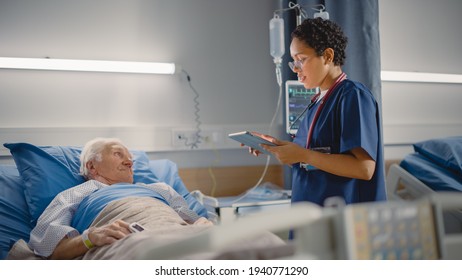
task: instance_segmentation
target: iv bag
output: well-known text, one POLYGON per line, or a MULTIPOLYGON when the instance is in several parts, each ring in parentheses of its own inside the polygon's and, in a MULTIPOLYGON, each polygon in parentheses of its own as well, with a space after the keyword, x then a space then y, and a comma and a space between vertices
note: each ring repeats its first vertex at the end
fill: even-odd
POLYGON ((275 17, 270 20, 269 24, 270 36, 270 53, 272 57, 276 60, 280 60, 284 54, 285 51, 284 46, 284 22, 283 18, 275 17))

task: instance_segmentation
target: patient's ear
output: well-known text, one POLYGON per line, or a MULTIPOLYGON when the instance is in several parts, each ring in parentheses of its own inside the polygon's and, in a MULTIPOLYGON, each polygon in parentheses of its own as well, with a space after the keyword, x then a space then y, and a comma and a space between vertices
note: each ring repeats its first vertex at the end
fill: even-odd
POLYGON ((97 175, 97 172, 96 167, 93 160, 91 160, 86 163, 86 167, 89 172, 90 177, 93 178, 97 175))

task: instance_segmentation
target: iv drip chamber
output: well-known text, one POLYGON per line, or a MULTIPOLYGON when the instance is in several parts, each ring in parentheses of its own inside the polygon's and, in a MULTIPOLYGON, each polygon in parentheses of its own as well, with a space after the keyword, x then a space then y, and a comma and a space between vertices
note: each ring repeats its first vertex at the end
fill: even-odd
POLYGON ((273 58, 275 63, 280 63, 284 54, 285 51, 284 46, 284 21, 282 18, 278 17, 274 17, 270 20, 269 24, 270 38, 270 53, 273 58))

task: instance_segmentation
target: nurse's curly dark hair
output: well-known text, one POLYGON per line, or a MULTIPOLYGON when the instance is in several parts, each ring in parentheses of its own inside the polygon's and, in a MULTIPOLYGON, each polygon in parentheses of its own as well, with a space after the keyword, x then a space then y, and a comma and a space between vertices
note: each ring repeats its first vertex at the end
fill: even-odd
POLYGON ((330 48, 334 49, 334 57, 333 61, 335 65, 343 66, 346 57, 345 50, 347 45, 348 39, 344 34, 341 28, 337 24, 332 21, 319 18, 312 19, 308 18, 301 23, 291 34, 291 39, 296 38, 307 44, 307 45, 315 50, 318 56, 322 56, 325 49, 330 48))

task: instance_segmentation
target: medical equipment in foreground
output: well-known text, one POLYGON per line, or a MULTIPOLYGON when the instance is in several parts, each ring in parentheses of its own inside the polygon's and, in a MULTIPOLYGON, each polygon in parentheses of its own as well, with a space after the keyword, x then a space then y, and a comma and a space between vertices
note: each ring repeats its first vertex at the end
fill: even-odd
POLYGON ((323 208, 307 202, 298 203, 283 211, 269 211, 243 217, 230 224, 216 227, 209 231, 178 242, 164 245, 150 244, 145 247, 146 251, 139 255, 141 259, 173 259, 200 252, 218 251, 242 239, 258 235, 265 231, 279 232, 290 229, 294 230, 294 240, 287 243, 291 250, 285 250, 292 253, 283 258, 296 259, 462 259, 462 232, 454 233, 444 232, 444 211, 462 209, 462 194, 444 193, 437 193, 419 200, 408 202, 399 201, 360 203, 334 208, 323 208))
POLYGON ((321 258, 346 259, 462 259, 462 231, 448 233, 445 229, 445 222, 444 214, 450 211, 460 211, 462 207, 462 194, 442 193, 436 193, 414 201, 396 201, 374 202, 354 204, 335 210, 325 210, 325 217, 297 230, 295 239, 297 251, 310 253, 321 258), (317 239, 313 236, 326 236, 326 238, 317 239))

